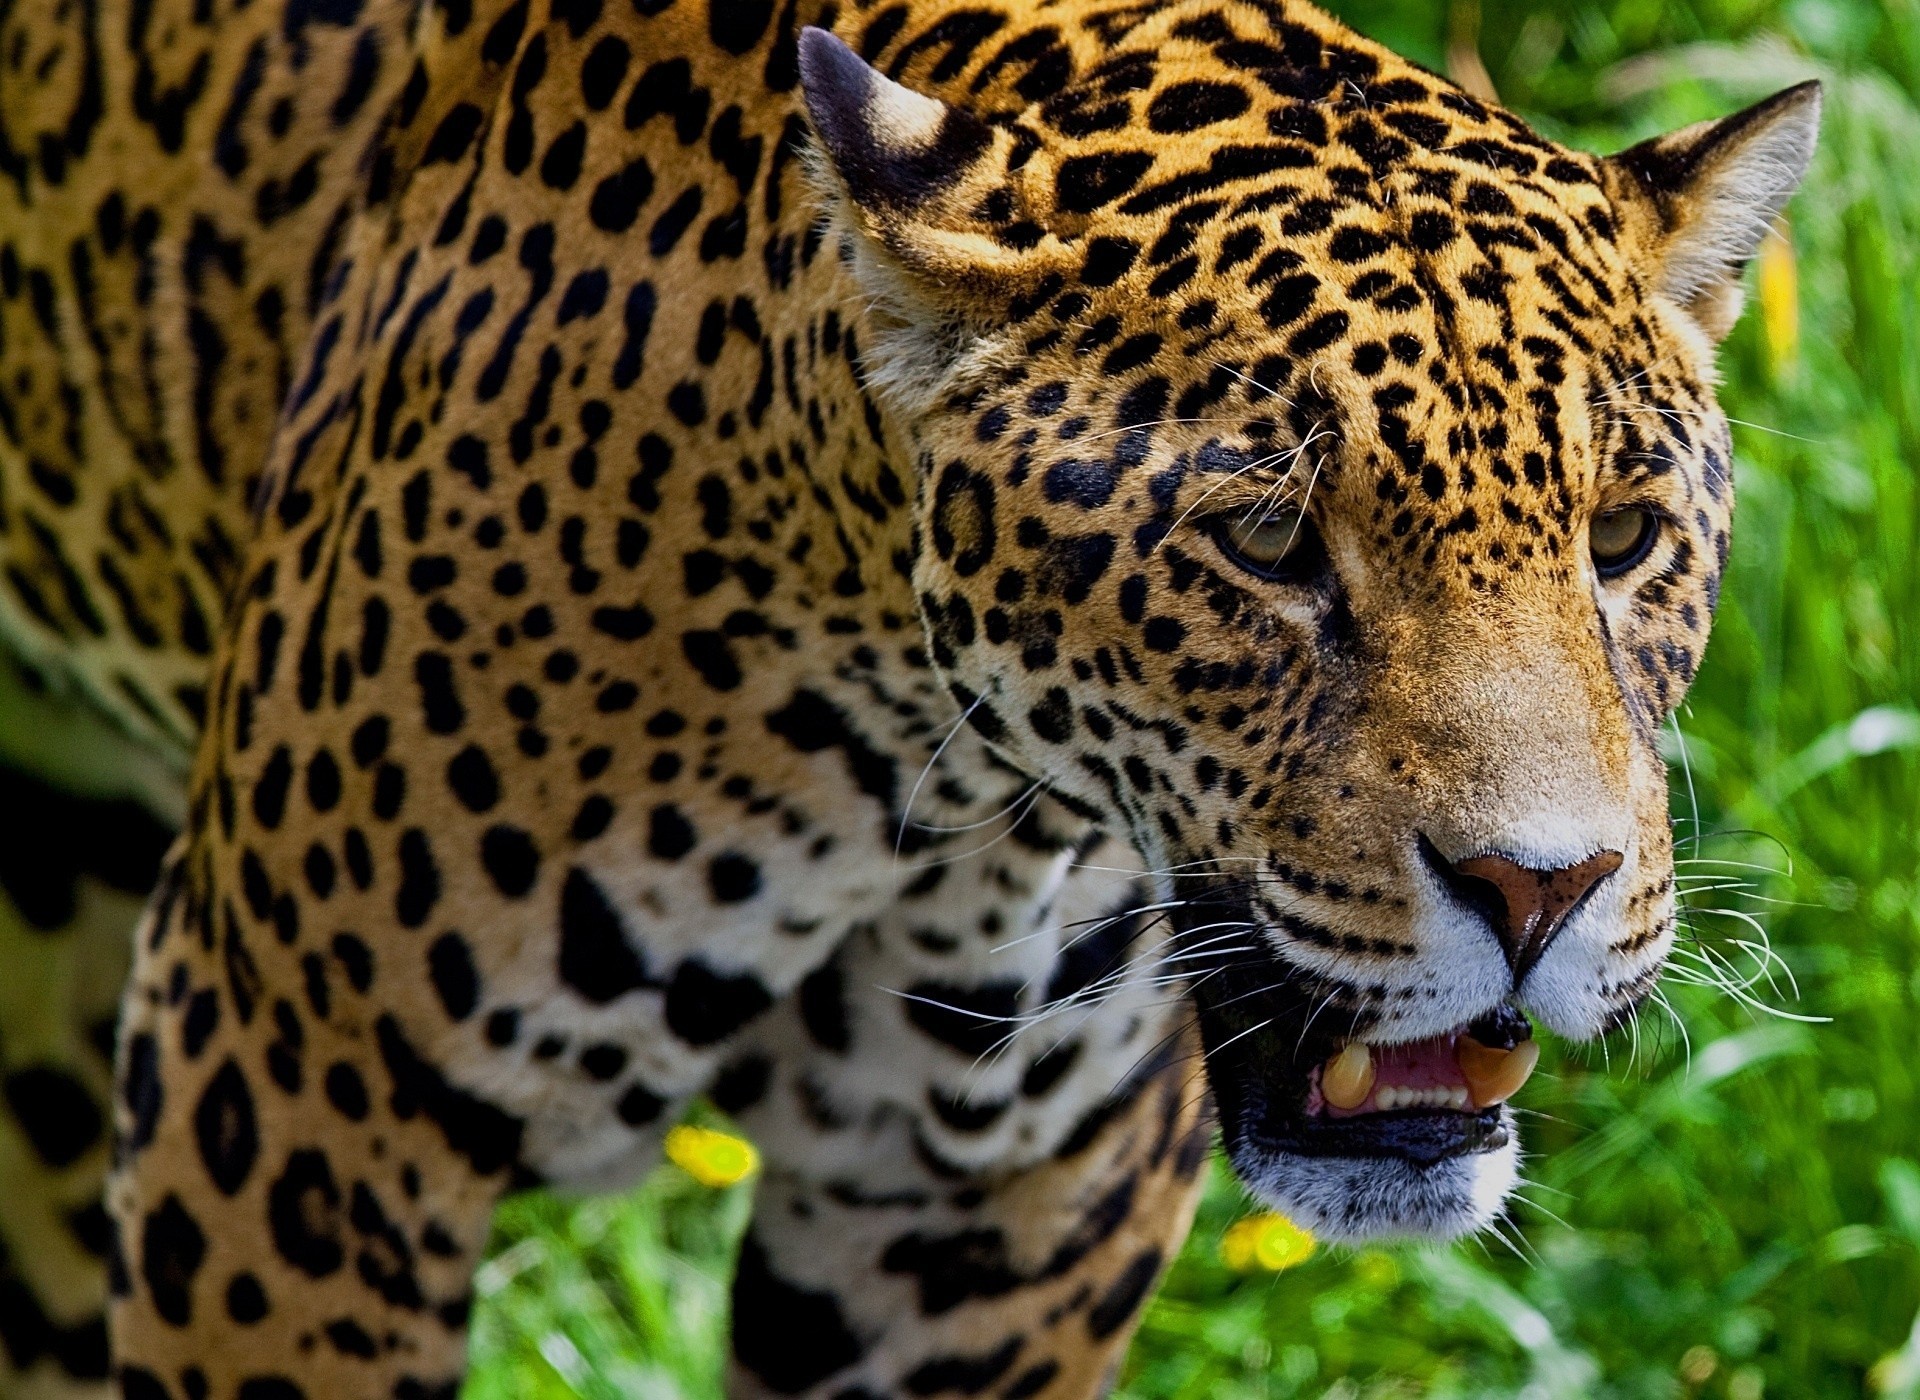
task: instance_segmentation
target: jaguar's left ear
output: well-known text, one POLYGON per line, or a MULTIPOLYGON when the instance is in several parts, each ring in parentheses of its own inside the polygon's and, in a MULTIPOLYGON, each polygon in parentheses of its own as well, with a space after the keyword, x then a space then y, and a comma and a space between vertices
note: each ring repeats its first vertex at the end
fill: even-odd
POLYGON ((937 375, 944 360, 960 350, 969 332, 996 324, 1050 271, 1063 252, 1037 199, 1038 140, 902 86, 876 71, 835 36, 811 26, 799 36, 799 64, 805 105, 817 138, 816 180, 852 241, 855 269, 867 292, 904 333, 874 358, 896 384, 937 375))
POLYGON ((1815 147, 1822 100, 1821 84, 1810 80, 1724 119, 1699 123, 1638 145, 1608 159, 1616 205, 1627 226, 1624 232, 1654 269, 1650 275, 1656 288, 1695 321, 1710 340, 1718 343, 1736 322, 1743 302, 1740 274, 1808 171, 1815 147))

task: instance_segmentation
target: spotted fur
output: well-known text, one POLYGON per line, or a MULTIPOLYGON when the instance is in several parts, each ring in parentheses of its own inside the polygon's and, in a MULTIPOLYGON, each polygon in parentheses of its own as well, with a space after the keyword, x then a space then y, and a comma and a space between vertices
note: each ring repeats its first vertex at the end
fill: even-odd
POLYGON ((106 1273, 113 1229, 99 1197, 110 1157, 112 1068, 117 1010, 131 955, 129 934, 180 815, 167 800, 171 775, 97 719, 81 723, 49 694, 46 678, 12 664, 0 664, 0 805, 10 816, 0 851, 0 1202, 0 1395, 31 1400, 98 1389, 107 1376, 106 1273))
POLYGON ((1213 1098, 1234 1163, 1255 1190, 1333 1236, 1462 1233, 1497 1213, 1514 1168, 1512 1121, 1493 1110, 1469 1151, 1326 1157, 1273 1136, 1330 1036, 1413 1041, 1515 1004, 1572 1036, 1602 1032, 1647 995, 1673 934, 1673 882, 1657 731, 1697 669, 1726 557, 1732 477, 1711 368, 1746 258, 1807 167, 1819 102, 1811 86, 1606 160, 1567 150, 1297 2, 829 5, 798 0, 295 0, 74 6, 31 0, 0 16, 0 634, 185 779, 184 832, 137 934, 120 1035, 110 1255, 116 1380, 131 1398, 451 1397, 491 1206, 516 1186, 612 1186, 645 1169, 679 1107, 708 1093, 757 1136, 770 1164, 734 1290, 739 1394, 1079 1396, 1100 1393, 1192 1209, 1213 1098), (1525 961, 1448 871, 1484 852, 1547 871, 1613 851, 1619 865, 1525 961), (1301 510, 1312 539, 1287 572, 1258 573, 1229 544, 1234 521, 1301 510), (1659 522, 1646 558, 1604 577, 1587 545, 1594 517, 1629 505, 1659 522))

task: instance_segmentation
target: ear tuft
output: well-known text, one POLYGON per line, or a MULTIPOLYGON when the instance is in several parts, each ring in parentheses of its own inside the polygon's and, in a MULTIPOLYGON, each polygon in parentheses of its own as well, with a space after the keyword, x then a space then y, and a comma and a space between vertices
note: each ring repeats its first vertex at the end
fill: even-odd
POLYGON ((1723 337, 1737 318, 1741 302, 1739 279, 1745 266, 1806 175, 1815 150, 1822 99, 1821 85, 1815 81, 1799 84, 1725 119, 1700 123, 1641 144, 1611 158, 1609 163, 1626 177, 1618 185, 1623 201, 1641 207, 1639 240, 1657 264, 1656 285, 1664 296, 1689 313, 1713 341, 1723 337))
POLYGON ((970 114, 895 83, 872 68, 841 40, 820 28, 808 27, 799 36, 799 64, 804 98, 812 123, 826 154, 854 202, 869 211, 909 212, 946 191, 989 147, 993 135, 988 125, 970 114))

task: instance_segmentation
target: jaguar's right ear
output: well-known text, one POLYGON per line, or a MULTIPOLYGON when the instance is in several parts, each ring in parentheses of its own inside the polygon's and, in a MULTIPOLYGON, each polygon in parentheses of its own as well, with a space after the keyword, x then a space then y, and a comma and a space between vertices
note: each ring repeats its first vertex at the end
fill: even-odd
POLYGON ((852 239, 855 271, 874 302, 908 333, 889 348, 910 362, 887 365, 886 374, 899 387, 937 373, 967 333, 993 327, 1065 257, 1065 248, 1046 224, 1050 210, 1039 192, 1053 187, 1036 173, 1048 163, 1036 139, 905 87, 880 74, 835 36, 811 26, 799 36, 799 63, 804 100, 817 140, 816 179, 852 239))
POLYGON ((1687 315, 1711 343, 1717 343, 1730 331, 1742 307, 1741 272, 1808 172, 1814 154, 1822 103, 1821 84, 1811 81, 1794 86, 1725 119, 1703 122, 1630 148, 1604 161, 1629 249, 1644 262, 1655 290, 1687 315))

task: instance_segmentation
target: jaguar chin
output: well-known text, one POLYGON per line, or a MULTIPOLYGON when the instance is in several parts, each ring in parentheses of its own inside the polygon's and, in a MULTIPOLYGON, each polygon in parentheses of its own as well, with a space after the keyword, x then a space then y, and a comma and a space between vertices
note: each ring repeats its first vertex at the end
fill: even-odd
POLYGON ((1520 1139, 1507 1097, 1519 1088, 1539 1057, 1527 1018, 1506 1004, 1473 1021, 1412 1040, 1389 1039, 1394 1033, 1339 1014, 1321 1013, 1312 982, 1277 963, 1208 981, 1196 995, 1225 1148, 1239 1177, 1257 1196, 1326 1239, 1350 1243, 1382 1238, 1454 1238, 1483 1228, 1498 1216, 1517 1180, 1520 1139), (1263 975, 1263 986, 1242 986, 1263 975))

